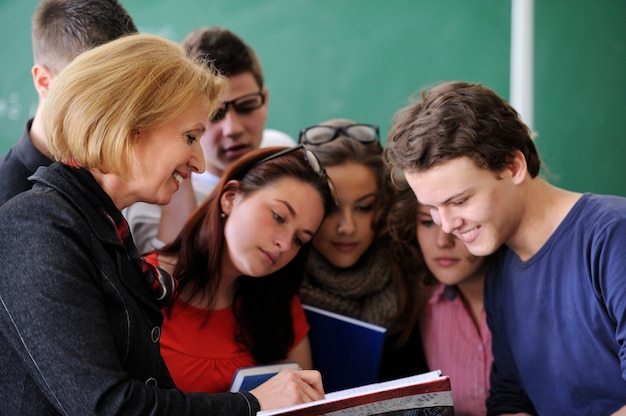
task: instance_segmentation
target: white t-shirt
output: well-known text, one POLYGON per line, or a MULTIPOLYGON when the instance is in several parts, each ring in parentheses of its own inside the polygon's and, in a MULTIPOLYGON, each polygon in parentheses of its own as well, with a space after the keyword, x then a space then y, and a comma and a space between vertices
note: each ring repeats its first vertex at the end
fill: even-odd
POLYGON ((271 129, 265 129, 263 135, 260 147, 281 146, 288 146, 290 147, 296 145, 296 143, 293 138, 286 134, 280 131, 271 129))

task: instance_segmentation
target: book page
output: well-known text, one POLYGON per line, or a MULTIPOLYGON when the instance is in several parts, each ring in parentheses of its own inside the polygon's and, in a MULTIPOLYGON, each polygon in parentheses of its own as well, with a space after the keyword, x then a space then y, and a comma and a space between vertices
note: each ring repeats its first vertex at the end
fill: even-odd
POLYGON ((408 377, 393 380, 385 382, 377 383, 348 389, 326 394, 324 400, 327 401, 342 399, 342 398, 356 396, 362 394, 366 394, 371 392, 389 389, 397 387, 415 384, 432 380, 441 377, 441 370, 436 370, 430 372, 408 377))
MULTIPOLYGON (((329 403, 338 402, 361 396, 365 396, 375 393, 405 387, 417 385, 447 378, 441 376, 441 370, 430 372, 380 383, 376 383, 326 394, 325 399, 279 409, 258 412, 256 416, 264 416, 277 415, 329 403)), ((435 406, 452 407, 452 396, 450 391, 444 392, 432 392, 415 395, 410 395, 382 400, 376 400, 369 403, 358 404, 345 409, 328 412, 324 412, 325 415, 371 415, 411 408, 417 408, 429 406, 435 406)))

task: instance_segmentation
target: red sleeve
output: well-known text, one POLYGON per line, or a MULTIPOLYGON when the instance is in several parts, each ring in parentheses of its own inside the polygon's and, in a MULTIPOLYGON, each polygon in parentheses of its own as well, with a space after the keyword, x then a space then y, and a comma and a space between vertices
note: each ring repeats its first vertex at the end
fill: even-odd
POLYGON ((290 350, 300 343, 303 339, 308 333, 310 328, 305 316, 305 314, 300 300, 298 296, 294 296, 292 303, 291 310, 294 328, 294 337, 295 335, 294 343, 291 345, 290 350))
POLYGON ((151 264, 155 266, 160 267, 157 254, 156 252, 151 252, 143 256, 146 261, 151 264))

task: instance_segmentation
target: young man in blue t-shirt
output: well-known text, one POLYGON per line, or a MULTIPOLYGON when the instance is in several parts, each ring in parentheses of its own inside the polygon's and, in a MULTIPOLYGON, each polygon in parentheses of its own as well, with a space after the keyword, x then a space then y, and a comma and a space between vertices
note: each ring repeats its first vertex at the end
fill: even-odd
POLYGON ((401 170, 420 203, 428 207, 434 221, 446 231, 460 238, 474 255, 484 256, 494 253, 503 245, 486 278, 485 307, 491 332, 494 358, 487 415, 523 414, 544 415, 566 414, 605 415, 626 413, 626 197, 575 193, 555 187, 539 177, 540 159, 527 127, 509 104, 490 89, 478 84, 446 81, 423 93, 419 99, 396 113, 387 139, 386 158, 392 166, 401 170))

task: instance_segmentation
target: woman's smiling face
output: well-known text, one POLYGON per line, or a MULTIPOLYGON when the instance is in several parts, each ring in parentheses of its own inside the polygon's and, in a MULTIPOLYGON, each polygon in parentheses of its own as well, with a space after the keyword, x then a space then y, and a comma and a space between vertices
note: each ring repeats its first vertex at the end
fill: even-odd
POLYGON ((203 172, 205 168, 204 156, 199 140, 204 131, 210 104, 205 97, 194 100, 187 110, 169 122, 160 126, 138 132, 135 136, 134 153, 134 162, 131 167, 131 184, 130 189, 136 201, 148 202, 158 204, 165 204, 169 202, 174 192, 178 190, 182 180, 189 179, 191 172, 203 172))

